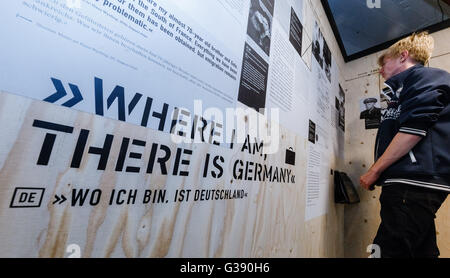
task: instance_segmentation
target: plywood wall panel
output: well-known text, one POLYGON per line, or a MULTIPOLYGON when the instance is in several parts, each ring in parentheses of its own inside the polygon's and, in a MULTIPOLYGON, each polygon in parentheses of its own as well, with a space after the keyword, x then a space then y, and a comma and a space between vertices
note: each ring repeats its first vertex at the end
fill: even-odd
MULTIPOLYGON (((201 181, 201 164, 192 165, 192 174, 187 177, 154 175, 136 175, 114 171, 114 162, 117 158, 117 152, 112 151, 105 171, 96 171, 100 158, 84 151, 82 163, 77 170, 69 167, 79 131, 83 129, 91 130, 87 146, 102 146, 107 133, 119 138, 126 136, 150 142, 162 140, 173 150, 180 146, 170 142, 169 135, 147 129, 38 101, 34 101, 7 93, 1 93, 0 97, 4 107, 2 115, 15 115, 14 117, 0 116, 1 125, 13 132, 2 133, 2 138, 14 135, 14 141, 2 140, 2 151, 5 162, 0 170, 1 198, 1 251, 3 256, 24 257, 67 257, 66 247, 74 242, 81 247, 83 257, 224 257, 279 257, 325 255, 320 253, 307 253, 314 241, 307 240, 304 231, 304 202, 306 141, 283 130, 283 146, 291 146, 297 150, 298 162, 291 170, 296 174, 295 183, 283 184, 264 182, 259 183, 234 180, 229 173, 232 169, 231 161, 238 159, 249 160, 250 155, 205 144, 182 146, 193 150, 192 161, 201 161, 206 152, 221 153, 229 163, 224 169, 231 181, 208 179, 201 181), (243 188, 249 198, 223 201, 174 202, 170 199, 161 204, 110 205, 107 198, 102 198, 97 205, 72 206, 69 200, 62 204, 54 204, 56 196, 71 196, 72 189, 81 187, 92 190, 100 189, 103 196, 111 194, 112 190, 135 189, 167 190, 168 194, 181 189, 228 189, 243 188), (58 135, 47 167, 36 163, 46 131, 32 126, 35 119, 48 120, 74 127, 74 132, 68 136, 58 135), (41 208, 10 208, 11 199, 17 187, 44 187, 45 191, 41 208), (13 111, 17 106, 26 107, 21 112, 13 111)), ((279 164, 282 157, 272 156, 265 163, 262 156, 253 156, 257 161, 271 165, 279 164)), ((113 140, 112 150, 120 149, 121 140, 113 140)), ((146 148, 143 157, 148 157, 150 149, 146 148)), ((314 230, 323 228, 314 226, 314 230)), ((169 164, 174 163, 171 157, 169 164)))

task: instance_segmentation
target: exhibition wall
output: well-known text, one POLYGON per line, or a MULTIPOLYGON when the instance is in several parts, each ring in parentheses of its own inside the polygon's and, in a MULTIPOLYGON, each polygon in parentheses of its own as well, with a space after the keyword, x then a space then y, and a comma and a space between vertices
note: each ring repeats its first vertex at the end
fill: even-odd
MULTIPOLYGON (((320 1, 306 0, 184 0, 25 0, 3 3, 0 12, 0 37, 5 38, 0 46, 0 257, 344 257, 344 205, 334 203, 333 171, 347 169, 355 176, 357 171, 348 166, 347 154, 356 166, 352 135, 366 133, 353 125, 353 100, 362 91, 342 71, 346 66, 320 1)), ((368 139, 363 147, 371 146, 368 139)))

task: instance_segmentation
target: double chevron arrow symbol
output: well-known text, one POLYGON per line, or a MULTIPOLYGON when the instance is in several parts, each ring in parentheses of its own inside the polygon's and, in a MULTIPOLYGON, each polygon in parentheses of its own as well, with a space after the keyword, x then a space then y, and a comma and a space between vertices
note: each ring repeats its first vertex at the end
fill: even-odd
POLYGON ((67 200, 67 198, 63 195, 61 195, 61 199, 58 195, 55 195, 56 200, 51 204, 59 203, 57 204, 62 204, 63 202, 67 200))
MULTIPOLYGON (((56 90, 57 91, 53 94, 44 99, 44 101, 52 103, 54 103, 62 98, 67 95, 67 93, 61 81, 57 79, 53 78, 51 78, 51 79, 56 90)), ((62 104, 62 106, 68 107, 72 107, 77 104, 83 100, 83 98, 79 89, 78 86, 69 83, 69 86, 72 92, 73 96, 74 97, 62 104)))

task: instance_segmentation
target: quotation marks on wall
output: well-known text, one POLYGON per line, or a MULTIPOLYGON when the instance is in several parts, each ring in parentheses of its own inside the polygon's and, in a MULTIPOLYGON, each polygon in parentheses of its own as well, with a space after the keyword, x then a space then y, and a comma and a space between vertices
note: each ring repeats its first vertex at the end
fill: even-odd
MULTIPOLYGON (((61 99, 67 95, 67 93, 61 81, 57 79, 53 78, 51 78, 51 79, 56 90, 56 92, 44 99, 44 101, 52 103, 54 103, 61 99)), ((67 101, 62 104, 62 106, 68 107, 72 107, 74 106, 83 100, 83 98, 79 89, 78 86, 69 83, 69 86, 73 95, 73 97, 67 101)))

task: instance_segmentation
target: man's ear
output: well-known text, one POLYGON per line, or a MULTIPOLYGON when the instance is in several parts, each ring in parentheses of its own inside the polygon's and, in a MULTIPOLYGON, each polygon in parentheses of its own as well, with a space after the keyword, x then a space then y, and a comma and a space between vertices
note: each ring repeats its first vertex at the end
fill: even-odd
POLYGON ((405 51, 402 51, 400 56, 401 58, 401 62, 403 63, 407 61, 409 57, 410 57, 409 52, 408 50, 403 50, 405 51))

